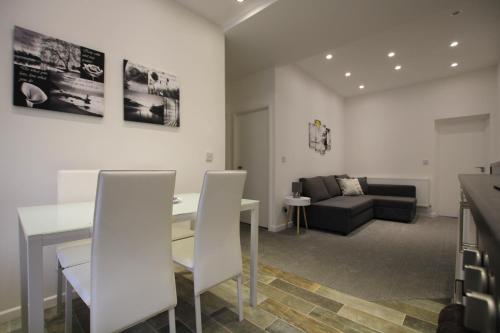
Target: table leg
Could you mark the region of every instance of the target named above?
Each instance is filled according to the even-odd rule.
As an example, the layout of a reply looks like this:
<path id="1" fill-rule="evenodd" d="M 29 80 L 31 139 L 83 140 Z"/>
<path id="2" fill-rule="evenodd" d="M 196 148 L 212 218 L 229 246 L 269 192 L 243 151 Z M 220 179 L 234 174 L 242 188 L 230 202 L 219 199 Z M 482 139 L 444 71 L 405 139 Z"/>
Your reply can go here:
<path id="1" fill-rule="evenodd" d="M 296 220 L 297 226 L 297 235 L 301 234 L 300 233 L 300 206 L 297 206 L 297 212 L 296 216 L 297 216 Z"/>
<path id="2" fill-rule="evenodd" d="M 41 237 L 29 237 L 27 240 L 27 267 L 26 265 L 27 299 L 28 304 L 27 313 L 27 328 L 24 332 L 31 333 L 44 333 L 44 318 L 43 295 L 43 250 Z"/>
<path id="3" fill-rule="evenodd" d="M 250 306 L 257 306 L 257 290 L 258 268 L 258 252 L 259 214 L 259 208 L 257 207 L 251 210 L 251 239 L 250 250 L 251 254 L 250 271 Z"/>
<path id="4" fill-rule="evenodd" d="M 303 207 L 302 208 L 304 218 L 305 224 L 306 229 L 308 229 L 308 223 L 306 213 L 306 208 L 305 206 Z"/>
<path id="5" fill-rule="evenodd" d="M 28 323 L 27 319 L 28 317 L 28 302 L 27 293 L 28 289 L 27 274 L 27 247 L 26 240 L 23 229 L 21 223 L 19 223 L 19 244 L 20 266 L 20 273 L 21 303 L 21 327 L 23 332 L 28 332 Z"/>

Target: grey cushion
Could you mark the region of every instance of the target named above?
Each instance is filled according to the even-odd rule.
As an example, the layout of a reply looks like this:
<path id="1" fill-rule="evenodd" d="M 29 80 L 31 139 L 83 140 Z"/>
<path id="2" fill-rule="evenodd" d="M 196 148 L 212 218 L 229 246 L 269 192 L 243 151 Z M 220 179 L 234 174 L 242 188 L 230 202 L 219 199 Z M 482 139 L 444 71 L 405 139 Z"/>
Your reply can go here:
<path id="1" fill-rule="evenodd" d="M 367 177 L 359 177 L 357 178 L 360 184 L 364 194 L 368 194 L 368 188 Z"/>
<path id="2" fill-rule="evenodd" d="M 301 178 L 300 180 L 303 185 L 303 192 L 302 190 L 303 195 L 311 198 L 312 203 L 320 201 L 327 199 L 331 197 L 324 182 L 322 177 L 318 177 L 308 178 Z"/>
<path id="3" fill-rule="evenodd" d="M 324 182 L 331 197 L 340 196 L 342 193 L 338 183 L 335 177 L 334 175 L 330 176 L 322 177 Z"/>
<path id="4" fill-rule="evenodd" d="M 333 198 L 314 203 L 314 206 L 329 207 L 340 210 L 347 211 L 349 216 L 354 216 L 364 211 L 373 207 L 373 199 L 369 197 L 363 196 L 338 196 Z"/>

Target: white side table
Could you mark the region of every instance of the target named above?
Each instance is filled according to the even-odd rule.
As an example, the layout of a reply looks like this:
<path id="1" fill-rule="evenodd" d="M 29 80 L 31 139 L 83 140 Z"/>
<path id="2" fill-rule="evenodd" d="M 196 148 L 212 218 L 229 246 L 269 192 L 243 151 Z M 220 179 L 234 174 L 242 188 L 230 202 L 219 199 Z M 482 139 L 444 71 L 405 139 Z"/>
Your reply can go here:
<path id="1" fill-rule="evenodd" d="M 309 197 L 302 197 L 296 198 L 292 196 L 288 196 L 284 199 L 285 204 L 289 206 L 288 214 L 288 218 L 290 221 L 290 215 L 291 211 L 290 207 L 297 207 L 297 235 L 301 234 L 300 233 L 300 209 L 302 206 L 302 210 L 305 222 L 306 229 L 308 229 L 308 224 L 305 209 L 305 207 L 310 205 L 311 202 Z"/>

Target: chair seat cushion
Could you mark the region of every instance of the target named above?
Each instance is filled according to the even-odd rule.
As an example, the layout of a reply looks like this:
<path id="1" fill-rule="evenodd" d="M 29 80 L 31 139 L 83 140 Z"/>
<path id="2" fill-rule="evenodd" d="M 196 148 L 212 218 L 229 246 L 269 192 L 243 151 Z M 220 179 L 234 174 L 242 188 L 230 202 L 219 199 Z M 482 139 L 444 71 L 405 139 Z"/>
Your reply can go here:
<path id="1" fill-rule="evenodd" d="M 91 271 L 90 262 L 79 265 L 74 266 L 63 270 L 63 273 L 68 282 L 72 285 L 74 289 L 87 306 L 90 306 L 90 299 L 91 291 L 90 287 Z"/>
<path id="2" fill-rule="evenodd" d="M 191 237 L 194 237 L 194 231 L 190 229 L 191 223 L 191 221 L 184 221 L 182 222 L 177 222 L 172 224 L 172 241 L 175 241 Z"/>
<path id="3" fill-rule="evenodd" d="M 178 264 L 190 270 L 192 270 L 194 266 L 194 237 L 190 237 L 172 242 L 172 253 L 173 261 Z"/>
<path id="4" fill-rule="evenodd" d="M 362 195 L 358 196 L 339 196 L 318 202 L 311 205 L 322 207 L 331 207 L 332 209 L 336 209 L 343 210 L 348 212 L 350 216 L 354 216 L 364 211 L 373 207 L 373 200 L 367 196 Z"/>
<path id="5" fill-rule="evenodd" d="M 375 206 L 382 207 L 392 207 L 397 208 L 410 209 L 416 205 L 416 198 L 406 197 L 393 196 L 375 195 L 369 195 L 365 197 L 373 199 Z"/>
<path id="6" fill-rule="evenodd" d="M 78 241 L 66 243 L 57 247 L 56 250 L 57 257 L 62 268 L 66 268 L 81 264 L 86 263 L 90 261 L 91 253 L 91 241 L 92 240 L 88 239 Z"/>

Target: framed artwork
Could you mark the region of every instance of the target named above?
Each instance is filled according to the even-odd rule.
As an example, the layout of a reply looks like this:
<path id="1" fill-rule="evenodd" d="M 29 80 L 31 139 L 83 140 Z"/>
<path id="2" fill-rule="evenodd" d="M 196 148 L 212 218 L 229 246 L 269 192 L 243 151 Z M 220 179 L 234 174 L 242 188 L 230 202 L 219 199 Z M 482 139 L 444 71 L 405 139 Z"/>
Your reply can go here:
<path id="1" fill-rule="evenodd" d="M 16 26 L 14 30 L 14 39 L 13 43 L 14 51 L 14 89 L 13 104 L 18 106 L 100 117 L 104 115 L 104 74 L 105 57 L 104 53 L 88 48 L 80 46 L 36 32 Z"/>
<path id="2" fill-rule="evenodd" d="M 124 120 L 138 122 L 162 125 L 172 127 L 180 127 L 180 90 L 177 78 L 173 75 L 125 60 L 124 59 L 123 64 L 124 104 Z"/>
<path id="3" fill-rule="evenodd" d="M 316 120 L 309 124 L 309 148 L 313 149 L 318 152 L 322 155 L 324 155 L 326 151 L 331 151 L 331 130 L 322 124 L 320 120 Z"/>

